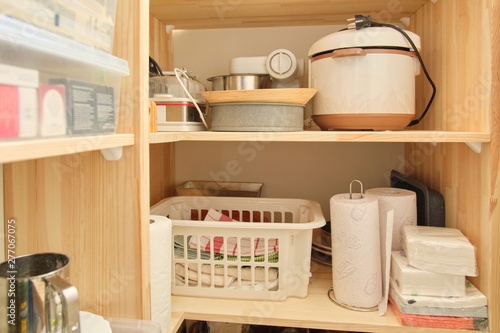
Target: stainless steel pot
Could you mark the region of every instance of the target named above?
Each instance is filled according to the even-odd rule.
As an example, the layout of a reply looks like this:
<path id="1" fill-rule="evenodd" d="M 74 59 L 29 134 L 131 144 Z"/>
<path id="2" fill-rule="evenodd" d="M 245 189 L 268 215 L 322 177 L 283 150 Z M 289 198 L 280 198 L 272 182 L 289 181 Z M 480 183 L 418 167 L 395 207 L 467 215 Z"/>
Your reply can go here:
<path id="1" fill-rule="evenodd" d="M 80 333 L 78 292 L 74 286 L 67 282 L 68 274 L 69 257 L 63 254 L 53 253 L 38 253 L 12 258 L 0 264 L 0 332 L 18 333 L 25 332 Z"/>
<path id="2" fill-rule="evenodd" d="M 271 88 L 271 79 L 270 75 L 244 74 L 235 74 L 231 75 L 224 75 L 211 77 L 206 79 L 212 83 L 212 91 L 229 90 L 243 90 L 262 89 L 266 89 Z"/>

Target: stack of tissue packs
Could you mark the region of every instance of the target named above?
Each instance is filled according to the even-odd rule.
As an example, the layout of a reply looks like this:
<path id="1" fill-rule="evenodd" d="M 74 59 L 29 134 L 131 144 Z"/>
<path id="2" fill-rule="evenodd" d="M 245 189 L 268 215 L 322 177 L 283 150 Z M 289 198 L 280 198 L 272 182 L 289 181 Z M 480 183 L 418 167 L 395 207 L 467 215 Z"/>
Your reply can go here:
<path id="1" fill-rule="evenodd" d="M 488 330 L 487 303 L 486 297 L 465 278 L 469 276 L 477 276 L 476 252 L 474 247 L 458 229 L 408 225 L 403 227 L 402 236 L 403 251 L 392 251 L 391 272 L 390 301 L 402 324 L 407 326 L 478 330 L 482 331 Z"/>
<path id="2" fill-rule="evenodd" d="M 453 297 L 466 296 L 466 280 L 464 275 L 460 275 L 441 273 L 430 272 L 416 268 L 410 265 L 404 251 L 393 251 L 391 263 L 391 278 L 401 294 L 410 295 Z"/>
<path id="3" fill-rule="evenodd" d="M 450 228 L 419 226 L 405 226 L 403 229 L 404 249 L 410 265 L 416 268 L 430 272 L 470 276 L 477 276 L 477 269 L 475 255 L 475 248 L 463 234 L 458 229 Z"/>

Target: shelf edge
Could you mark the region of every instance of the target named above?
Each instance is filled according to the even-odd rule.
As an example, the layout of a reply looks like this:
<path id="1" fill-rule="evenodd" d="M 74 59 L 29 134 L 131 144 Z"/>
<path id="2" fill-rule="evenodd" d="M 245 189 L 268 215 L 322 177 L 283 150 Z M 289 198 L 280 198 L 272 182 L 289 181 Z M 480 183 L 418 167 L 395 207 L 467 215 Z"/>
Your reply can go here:
<path id="1" fill-rule="evenodd" d="M 486 132 L 463 132 L 441 131 L 311 131 L 289 132 L 223 132 L 201 131 L 199 132 L 158 132 L 149 134 L 149 143 L 153 144 L 186 141 L 264 141 L 287 142 L 397 142 L 401 143 L 412 142 L 439 143 L 489 143 L 491 140 L 491 134 Z"/>
<path id="2" fill-rule="evenodd" d="M 63 137 L 51 138 L 38 138 L 34 140 L 12 140 L 0 142 L 0 163 L 8 163 L 40 158 L 74 154 L 79 153 L 111 148 L 130 146 L 134 144 L 134 134 L 110 134 L 108 135 Z"/>

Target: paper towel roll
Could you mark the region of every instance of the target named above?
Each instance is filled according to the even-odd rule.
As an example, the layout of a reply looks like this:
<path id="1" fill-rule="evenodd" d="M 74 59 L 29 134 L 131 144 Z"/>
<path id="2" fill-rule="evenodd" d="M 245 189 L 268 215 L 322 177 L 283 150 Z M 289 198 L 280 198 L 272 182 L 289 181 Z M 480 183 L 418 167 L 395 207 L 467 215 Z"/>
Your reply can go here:
<path id="1" fill-rule="evenodd" d="M 349 199 L 349 194 L 339 194 L 330 198 L 331 222 L 333 289 L 336 301 L 346 306 L 360 308 L 371 308 L 377 306 L 382 299 L 382 284 L 380 246 L 378 200 L 376 196 L 366 195 L 362 198 Z"/>
<path id="2" fill-rule="evenodd" d="M 417 225 L 417 210 L 416 193 L 413 191 L 396 188 L 373 188 L 365 191 L 366 194 L 374 195 L 379 198 L 379 210 L 380 216 L 386 216 L 388 211 L 394 210 L 394 222 L 392 240 L 392 250 L 395 251 L 403 250 L 402 237 L 402 230 L 405 225 Z"/>
<path id="3" fill-rule="evenodd" d="M 161 327 L 161 331 L 165 332 L 169 329 L 171 318 L 171 250 L 172 228 L 171 220 L 163 216 L 158 216 L 152 215 L 150 218 L 150 252 L 151 284 L 151 307 L 152 321 L 159 323 Z"/>

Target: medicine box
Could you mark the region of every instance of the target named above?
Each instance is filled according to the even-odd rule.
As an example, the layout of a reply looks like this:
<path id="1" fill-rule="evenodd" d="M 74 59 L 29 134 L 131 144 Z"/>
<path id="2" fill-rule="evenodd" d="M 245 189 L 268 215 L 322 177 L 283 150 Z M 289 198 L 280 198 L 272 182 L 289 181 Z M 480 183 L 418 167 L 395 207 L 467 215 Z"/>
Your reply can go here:
<path id="1" fill-rule="evenodd" d="M 39 85 L 39 71 L 0 63 L 0 138 L 14 138 L 19 137 L 24 138 L 37 136 L 37 124 L 38 104 L 37 89 Z"/>
<path id="2" fill-rule="evenodd" d="M 62 85 L 65 90 L 66 109 L 68 133 L 73 135 L 88 134 L 113 133 L 115 129 L 114 92 L 112 87 L 72 80 L 64 79 L 51 79 L 50 83 L 56 85 Z"/>

